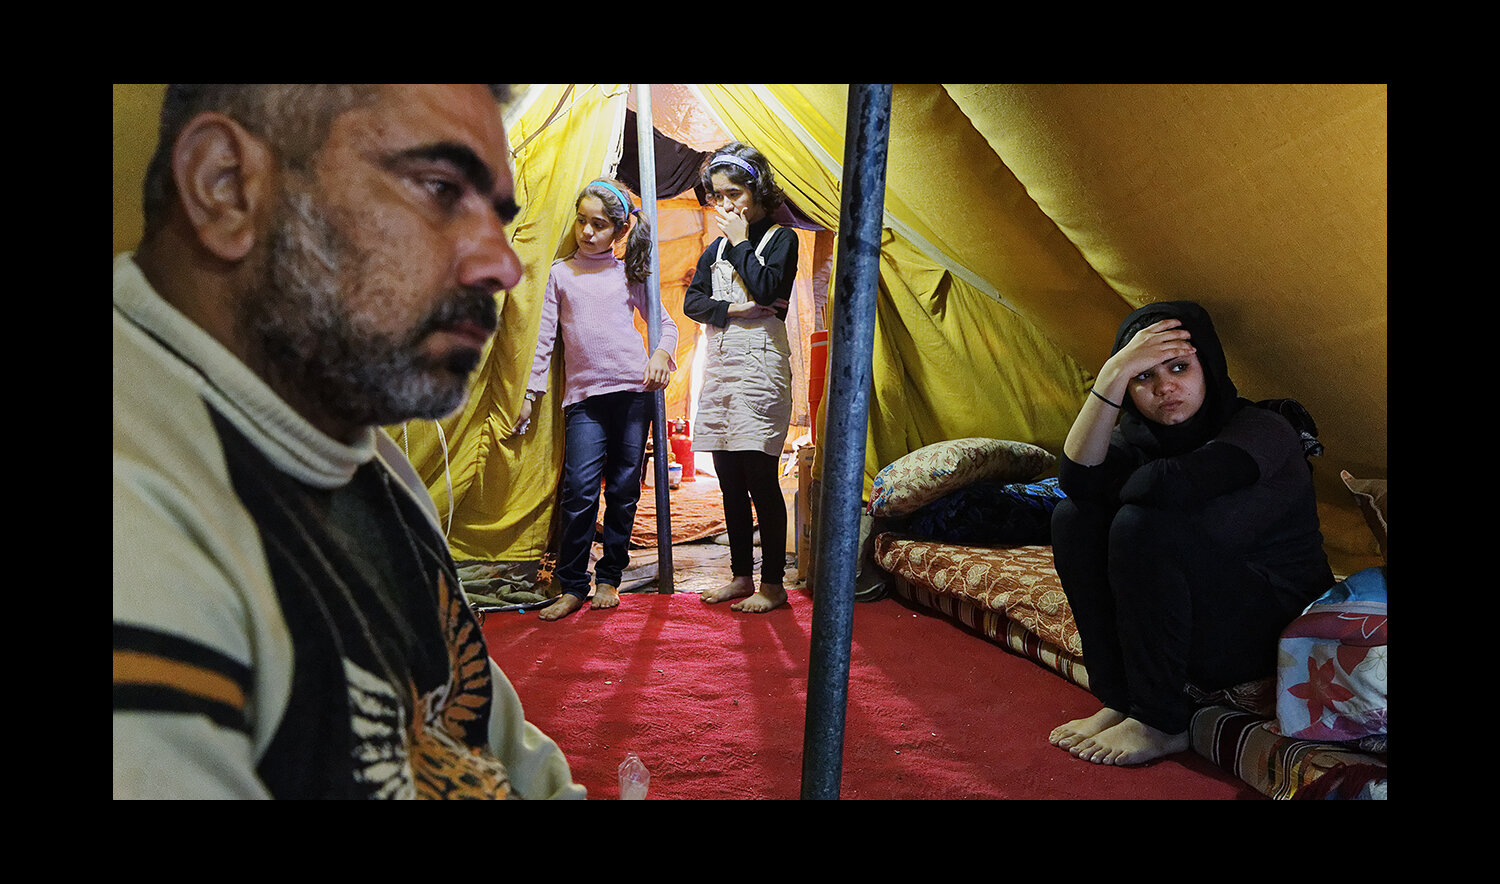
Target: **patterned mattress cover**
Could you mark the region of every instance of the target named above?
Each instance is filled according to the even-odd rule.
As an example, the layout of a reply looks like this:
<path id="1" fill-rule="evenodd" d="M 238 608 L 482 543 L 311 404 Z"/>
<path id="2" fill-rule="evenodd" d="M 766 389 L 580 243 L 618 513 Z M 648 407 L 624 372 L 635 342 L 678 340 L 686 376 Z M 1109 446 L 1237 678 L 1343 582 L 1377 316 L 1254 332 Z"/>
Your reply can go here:
<path id="1" fill-rule="evenodd" d="M 1272 799 L 1349 798 L 1385 799 L 1387 763 L 1384 753 L 1363 752 L 1351 745 L 1295 739 L 1279 734 L 1269 719 L 1226 706 L 1211 706 L 1197 710 L 1190 726 L 1190 742 L 1196 752 Z"/>
<path id="2" fill-rule="evenodd" d="M 885 532 L 876 537 L 874 555 L 876 564 L 892 575 L 895 592 L 916 604 L 936 609 L 985 634 L 989 638 L 1087 688 L 1087 672 L 1083 665 L 1081 640 L 1053 564 L 1052 547 L 1045 545 L 1006 547 L 968 547 Z"/>

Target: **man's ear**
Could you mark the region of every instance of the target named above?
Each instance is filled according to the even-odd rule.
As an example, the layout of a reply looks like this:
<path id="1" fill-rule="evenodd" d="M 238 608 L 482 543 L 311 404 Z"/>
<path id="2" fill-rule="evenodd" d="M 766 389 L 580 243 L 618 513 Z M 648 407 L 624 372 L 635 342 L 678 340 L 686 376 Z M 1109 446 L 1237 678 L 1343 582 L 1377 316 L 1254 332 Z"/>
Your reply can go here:
<path id="1" fill-rule="evenodd" d="M 220 113 L 202 113 L 188 122 L 181 131 L 173 147 L 172 168 L 179 200 L 203 247 L 225 261 L 239 261 L 251 252 L 258 234 L 258 218 L 265 213 L 275 189 L 275 160 L 268 146 L 234 120 Z"/>

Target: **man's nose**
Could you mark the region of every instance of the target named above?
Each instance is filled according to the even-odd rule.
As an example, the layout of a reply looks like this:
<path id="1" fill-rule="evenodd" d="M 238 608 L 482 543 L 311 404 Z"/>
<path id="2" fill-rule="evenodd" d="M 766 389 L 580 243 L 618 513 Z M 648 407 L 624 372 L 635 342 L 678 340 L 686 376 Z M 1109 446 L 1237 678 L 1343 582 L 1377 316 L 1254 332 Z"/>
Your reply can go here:
<path id="1" fill-rule="evenodd" d="M 520 280 L 524 266 L 505 236 L 505 224 L 491 212 L 481 212 L 459 258 L 459 284 L 496 290 L 512 289 Z"/>

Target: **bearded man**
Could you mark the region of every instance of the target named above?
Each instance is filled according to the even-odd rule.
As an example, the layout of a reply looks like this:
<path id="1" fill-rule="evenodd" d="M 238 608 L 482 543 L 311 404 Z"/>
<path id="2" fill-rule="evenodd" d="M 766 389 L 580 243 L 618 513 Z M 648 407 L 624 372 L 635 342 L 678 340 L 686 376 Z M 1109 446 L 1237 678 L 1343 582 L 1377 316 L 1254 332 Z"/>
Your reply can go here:
<path id="1" fill-rule="evenodd" d="M 505 89 L 480 85 L 346 85 L 171 85 L 164 100 L 159 144 L 145 181 L 145 235 L 137 250 L 114 258 L 113 415 L 114 793 L 116 797 L 371 798 L 440 797 L 585 797 L 557 744 L 526 720 L 514 689 L 488 655 L 424 486 L 381 426 L 449 414 L 461 405 L 497 322 L 494 295 L 517 284 L 522 268 L 504 233 L 517 210 L 500 105 Z"/>

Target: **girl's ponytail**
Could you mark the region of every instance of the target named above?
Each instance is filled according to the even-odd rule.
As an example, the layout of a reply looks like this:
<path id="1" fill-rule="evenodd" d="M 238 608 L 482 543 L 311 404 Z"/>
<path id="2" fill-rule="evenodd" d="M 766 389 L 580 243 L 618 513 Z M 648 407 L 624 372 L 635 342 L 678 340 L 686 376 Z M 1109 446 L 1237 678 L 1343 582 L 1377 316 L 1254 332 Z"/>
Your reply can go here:
<path id="1" fill-rule="evenodd" d="M 625 272 L 628 281 L 634 283 L 646 283 L 651 270 L 651 260 L 653 243 L 651 226 L 641 211 L 637 209 L 633 211 L 634 221 L 628 235 L 624 258 Z"/>

